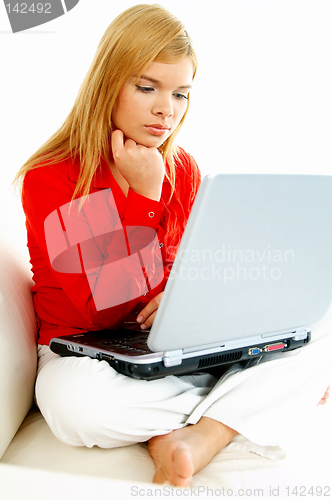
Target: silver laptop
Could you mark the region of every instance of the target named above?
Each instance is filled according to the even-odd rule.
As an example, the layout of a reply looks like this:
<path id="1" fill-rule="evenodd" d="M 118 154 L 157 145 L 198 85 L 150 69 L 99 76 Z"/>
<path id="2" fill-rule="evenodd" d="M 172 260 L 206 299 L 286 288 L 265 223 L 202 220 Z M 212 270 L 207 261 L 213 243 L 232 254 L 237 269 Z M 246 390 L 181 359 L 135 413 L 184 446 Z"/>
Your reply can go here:
<path id="1" fill-rule="evenodd" d="M 119 372 L 136 378 L 153 379 L 172 374 L 182 374 L 261 356 L 267 357 L 276 352 L 286 352 L 303 346 L 309 342 L 311 325 L 319 321 L 326 313 L 332 300 L 332 176 L 290 175 L 226 175 L 218 174 L 205 177 L 200 188 L 177 254 L 164 294 L 151 330 L 147 332 L 124 329 L 84 333 L 52 339 L 49 348 L 61 355 L 87 356 L 106 361 Z"/>

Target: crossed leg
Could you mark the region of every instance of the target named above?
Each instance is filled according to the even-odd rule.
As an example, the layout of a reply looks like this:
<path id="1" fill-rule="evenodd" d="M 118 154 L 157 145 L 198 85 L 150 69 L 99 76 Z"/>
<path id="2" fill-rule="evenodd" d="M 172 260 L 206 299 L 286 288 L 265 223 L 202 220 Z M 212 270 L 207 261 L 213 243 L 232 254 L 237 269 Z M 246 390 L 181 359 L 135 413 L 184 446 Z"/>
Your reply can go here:
<path id="1" fill-rule="evenodd" d="M 156 466 L 156 471 L 153 480 L 154 483 L 163 484 L 166 480 L 172 485 L 186 487 L 190 485 L 193 475 L 210 462 L 212 458 L 234 438 L 239 433 L 229 427 L 215 420 L 208 417 L 202 417 L 197 424 L 192 425 L 173 431 L 168 434 L 151 438 L 148 442 L 148 450 Z M 326 404 L 329 395 L 330 385 L 324 395 L 318 404 Z"/>
<path id="2" fill-rule="evenodd" d="M 187 487 L 190 483 L 194 474 L 200 470 L 211 461 L 212 458 L 223 448 L 238 434 L 236 431 L 217 421 L 208 417 L 202 417 L 197 424 L 192 425 L 173 431 L 168 434 L 151 438 L 148 442 L 148 450 L 156 466 L 156 472 L 152 482 L 162 484 L 167 480 L 171 485 L 178 486 Z"/>

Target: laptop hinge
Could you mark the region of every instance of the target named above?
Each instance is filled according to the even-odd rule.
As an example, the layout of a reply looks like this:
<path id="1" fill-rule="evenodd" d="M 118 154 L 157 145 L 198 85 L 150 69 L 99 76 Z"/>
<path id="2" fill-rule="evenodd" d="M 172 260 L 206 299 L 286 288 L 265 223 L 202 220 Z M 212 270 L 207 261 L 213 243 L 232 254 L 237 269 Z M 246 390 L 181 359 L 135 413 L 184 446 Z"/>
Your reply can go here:
<path id="1" fill-rule="evenodd" d="M 308 335 L 309 334 L 311 333 L 310 329 L 306 328 L 302 328 L 304 329 L 299 329 L 294 332 L 295 336 L 291 338 L 296 341 L 306 339 Z"/>
<path id="2" fill-rule="evenodd" d="M 179 350 L 169 351 L 165 351 L 163 356 L 163 360 L 165 367 L 170 367 L 174 366 L 179 365 L 182 363 L 182 358 L 183 350 L 181 349 Z"/>

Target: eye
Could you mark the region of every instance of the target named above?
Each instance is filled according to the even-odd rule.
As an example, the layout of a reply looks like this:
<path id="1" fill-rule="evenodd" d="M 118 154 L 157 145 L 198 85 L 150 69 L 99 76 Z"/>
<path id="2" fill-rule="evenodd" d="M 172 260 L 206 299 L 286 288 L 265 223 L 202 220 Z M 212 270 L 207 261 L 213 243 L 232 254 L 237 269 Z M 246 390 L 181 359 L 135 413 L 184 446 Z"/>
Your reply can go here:
<path id="1" fill-rule="evenodd" d="M 188 96 L 184 95 L 185 94 L 176 93 L 172 95 L 174 95 L 174 97 L 176 97 L 178 99 L 188 99 Z"/>
<path id="2" fill-rule="evenodd" d="M 136 84 L 135 87 L 136 85 L 137 89 L 141 91 L 146 93 L 150 92 L 154 90 L 152 87 L 148 87 L 142 86 Z"/>

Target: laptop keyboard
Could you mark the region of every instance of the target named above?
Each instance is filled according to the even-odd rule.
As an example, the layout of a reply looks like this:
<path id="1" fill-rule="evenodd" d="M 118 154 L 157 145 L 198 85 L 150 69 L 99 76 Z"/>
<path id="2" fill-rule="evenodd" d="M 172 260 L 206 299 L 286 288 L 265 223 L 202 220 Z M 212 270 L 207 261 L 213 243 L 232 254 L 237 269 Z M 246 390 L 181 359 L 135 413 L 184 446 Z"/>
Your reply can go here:
<path id="1" fill-rule="evenodd" d="M 149 348 L 147 344 L 148 333 L 144 334 L 146 335 L 142 334 L 133 336 L 123 337 L 116 339 L 109 339 L 100 343 L 100 346 L 106 346 L 115 350 L 122 352 L 128 352 L 140 354 L 147 354 L 153 352 Z"/>

